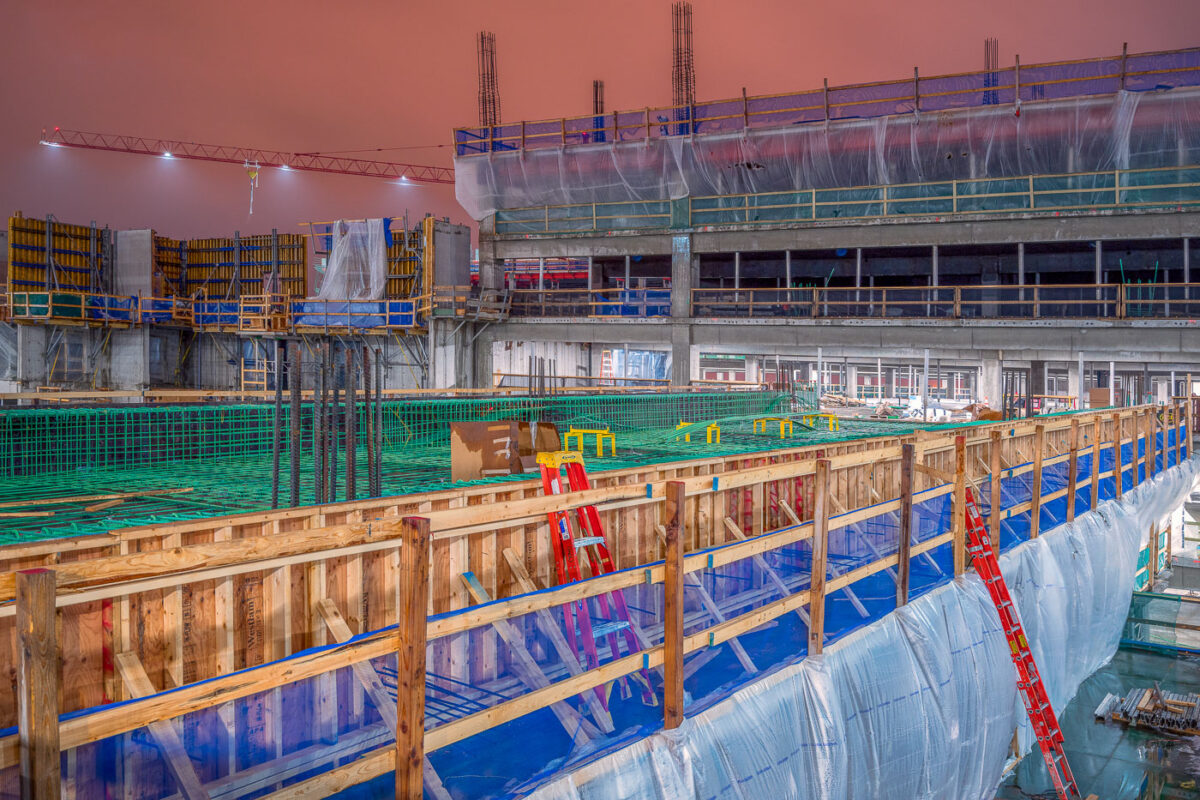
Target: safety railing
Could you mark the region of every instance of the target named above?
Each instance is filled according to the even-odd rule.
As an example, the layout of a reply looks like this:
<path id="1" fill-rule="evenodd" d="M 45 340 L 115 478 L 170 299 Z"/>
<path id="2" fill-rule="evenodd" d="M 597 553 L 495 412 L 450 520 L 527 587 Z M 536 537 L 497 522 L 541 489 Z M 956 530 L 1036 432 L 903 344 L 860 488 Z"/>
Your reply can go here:
<path id="1" fill-rule="evenodd" d="M 685 106 L 652 107 L 584 116 L 454 129 L 456 156 L 593 144 L 643 141 L 681 135 L 709 134 L 856 118 L 863 118 L 1094 95 L 1200 85 L 1200 48 L 1122 55 L 1094 59 L 1014 66 L 993 70 L 921 78 L 915 68 L 912 77 L 894 81 L 850 85 L 783 94 L 740 97 Z"/>
<path id="2" fill-rule="evenodd" d="M 294 329 L 326 332 L 361 331 L 412 328 L 416 322 L 415 304 L 414 300 L 356 301 L 333 301 L 307 300 L 291 303 L 291 324 Z"/>
<path id="3" fill-rule="evenodd" d="M 63 324 L 87 325 L 92 324 L 130 325 L 140 321 L 138 297 L 56 290 L 45 292 L 12 292 L 9 297 L 12 319 L 19 321 L 53 321 Z"/>
<path id="4" fill-rule="evenodd" d="M 1186 319 L 1200 316 L 1200 284 L 1070 284 L 1062 285 L 998 285 L 976 286 L 771 289 L 767 288 L 741 289 L 701 288 L 692 290 L 692 315 L 696 317 L 725 318 L 870 318 L 893 319 L 920 318 L 967 319 Z"/>
<path id="5" fill-rule="evenodd" d="M 620 289 L 598 290 L 576 289 L 512 290 L 511 317 L 628 317 L 632 318 L 665 317 L 670 315 L 670 289 Z"/>
<path id="6" fill-rule="evenodd" d="M 281 294 L 265 294 L 263 295 L 248 295 L 240 297 L 239 329 L 243 331 L 270 332 L 286 331 L 289 326 L 289 313 L 288 298 Z"/>
<path id="7" fill-rule="evenodd" d="M 671 201 L 591 203 L 498 210 L 494 221 L 497 234 L 559 234 L 711 226 L 753 226 L 932 216 L 1031 213 L 1048 213 L 1175 208 L 1200 205 L 1200 165 L 1022 176 L 1003 178 L 811 189 L 805 190 L 688 197 L 685 215 L 672 216 Z"/>

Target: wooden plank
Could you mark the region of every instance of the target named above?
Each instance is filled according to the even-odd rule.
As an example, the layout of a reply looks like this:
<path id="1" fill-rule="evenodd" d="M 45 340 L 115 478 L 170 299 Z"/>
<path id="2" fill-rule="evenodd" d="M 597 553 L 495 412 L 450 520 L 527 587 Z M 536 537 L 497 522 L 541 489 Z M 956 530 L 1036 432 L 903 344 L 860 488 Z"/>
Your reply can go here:
<path id="1" fill-rule="evenodd" d="M 1089 509 L 1093 510 L 1098 506 L 1101 467 L 1102 419 L 1098 416 L 1093 418 L 1092 427 L 1092 449 L 1090 495 L 1090 502 Z"/>
<path id="2" fill-rule="evenodd" d="M 1034 451 L 1033 460 L 1034 468 L 1033 473 L 1030 518 L 1030 538 L 1037 538 L 1040 533 L 1040 510 L 1042 502 L 1042 475 L 1045 444 L 1045 426 L 1039 424 L 1035 429 Z"/>
<path id="3" fill-rule="evenodd" d="M 810 600 L 810 610 L 809 637 L 807 655 L 816 655 L 822 653 L 824 634 L 824 603 L 826 572 L 826 560 L 828 544 L 829 502 L 829 484 L 830 472 L 828 460 L 821 459 L 817 461 L 814 486 L 814 529 L 812 541 L 812 568 L 809 588 Z"/>
<path id="4" fill-rule="evenodd" d="M 378 673 L 369 661 L 360 661 L 352 664 L 352 671 L 392 735 L 396 736 L 398 705 L 387 691 Z M 343 643 L 354 637 L 352 630 L 331 599 L 325 597 L 316 604 L 319 612 L 335 642 Z M 423 765 L 424 784 L 423 788 L 435 797 L 449 800 L 450 796 L 426 756 Z"/>
<path id="5" fill-rule="evenodd" d="M 1067 499 L 1067 521 L 1074 521 L 1076 514 L 1076 500 L 1078 475 L 1079 425 L 1078 419 L 1073 419 L 1070 430 L 1068 444 L 1069 449 Z"/>
<path id="6" fill-rule="evenodd" d="M 59 797 L 61 792 L 59 711 L 59 647 L 54 599 L 55 595 L 55 575 L 51 570 L 35 569 L 17 573 L 17 632 L 19 643 L 19 660 L 17 684 L 20 793 L 23 800 Z"/>
<path id="7" fill-rule="evenodd" d="M 901 504 L 899 526 L 897 580 L 896 585 L 896 603 L 898 607 L 907 604 L 909 597 L 910 571 L 911 567 L 913 487 L 914 461 L 915 446 L 910 443 L 902 446 L 900 478 L 900 496 Z"/>
<path id="8" fill-rule="evenodd" d="M 989 536 L 994 554 L 998 559 L 1000 551 L 1001 523 L 1003 507 L 1002 474 L 1002 462 L 1003 440 L 1001 432 L 993 429 L 989 437 L 989 466 L 990 492 Z"/>
<path id="9" fill-rule="evenodd" d="M 426 625 L 429 572 L 430 523 L 427 518 L 406 516 L 404 542 L 400 552 L 402 583 L 406 589 L 402 598 L 398 631 L 395 773 L 396 798 L 418 798 L 423 794 L 425 752 L 424 748 Z"/>
<path id="10" fill-rule="evenodd" d="M 180 793 L 186 800 L 206 800 L 209 796 L 205 790 L 185 749 L 173 722 L 165 720 L 148 725 L 150 733 L 155 740 L 168 769 L 174 778 Z M 135 698 L 152 696 L 156 690 L 134 652 L 124 652 L 116 655 L 117 666 L 128 692 Z"/>
<path id="11" fill-rule="evenodd" d="M 517 677 L 531 689 L 543 688 L 551 683 L 526 646 L 523 634 L 508 620 L 499 620 L 492 623 L 492 627 L 508 647 L 511 657 L 510 666 Z M 576 737 L 580 737 L 583 744 L 600 735 L 599 730 L 567 703 L 555 703 L 549 707 L 563 726 L 574 748 Z M 476 604 L 491 602 L 492 598 L 473 573 L 467 572 L 460 577 L 468 593 Z"/>
<path id="12" fill-rule="evenodd" d="M 135 498 L 170 495 L 186 493 L 193 491 L 191 487 L 184 488 L 151 490 L 145 491 L 69 496 L 10 501 L 0 503 L 0 509 L 20 507 L 52 505 L 74 503 L 85 503 L 112 500 L 123 500 Z"/>
<path id="13" fill-rule="evenodd" d="M 681 529 L 686 505 L 685 486 L 682 482 L 672 481 L 667 484 L 664 601 L 664 675 L 663 698 L 664 730 L 678 728 L 684 717 L 684 652 L 683 648 L 684 626 L 684 538 L 687 534 Z"/>
<path id="14" fill-rule="evenodd" d="M 955 438 L 954 462 L 955 468 L 953 480 L 954 491 L 952 505 L 951 528 L 954 534 L 953 545 L 953 564 L 955 577 L 961 576 L 966 572 L 968 564 L 965 535 L 965 515 L 966 511 L 965 496 L 966 480 L 965 476 L 966 458 L 966 442 L 964 436 L 958 434 Z"/>

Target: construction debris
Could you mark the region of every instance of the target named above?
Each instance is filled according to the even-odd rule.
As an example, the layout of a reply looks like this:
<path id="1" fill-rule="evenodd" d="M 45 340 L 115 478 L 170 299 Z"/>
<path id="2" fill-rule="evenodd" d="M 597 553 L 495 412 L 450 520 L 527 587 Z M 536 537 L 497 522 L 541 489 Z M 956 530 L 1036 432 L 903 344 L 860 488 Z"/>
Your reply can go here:
<path id="1" fill-rule="evenodd" d="M 1131 726 L 1184 735 L 1200 735 L 1200 694 L 1183 694 L 1161 691 L 1156 684 L 1153 688 L 1132 689 L 1124 698 L 1108 693 L 1093 714 L 1099 719 L 1116 721 Z"/>

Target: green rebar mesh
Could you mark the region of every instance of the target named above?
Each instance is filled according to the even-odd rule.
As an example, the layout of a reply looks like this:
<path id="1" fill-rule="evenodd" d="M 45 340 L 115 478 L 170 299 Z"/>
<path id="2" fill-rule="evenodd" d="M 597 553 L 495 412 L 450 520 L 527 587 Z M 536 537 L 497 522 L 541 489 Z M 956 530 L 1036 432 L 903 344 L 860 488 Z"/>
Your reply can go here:
<path id="1" fill-rule="evenodd" d="M 159 489 L 191 488 L 188 493 L 131 499 L 108 509 L 87 512 L 88 503 L 12 506 L 7 511 L 52 510 L 53 516 L 0 519 L 0 542 L 100 533 L 119 528 L 259 510 L 271 506 L 273 407 L 262 405 L 190 405 L 63 409 L 20 409 L 0 411 L 0 502 Z M 589 441 L 584 454 L 589 471 L 616 469 L 675 460 L 707 458 L 911 431 L 914 424 L 844 419 L 840 431 L 806 428 L 797 417 L 794 434 L 780 440 L 777 426 L 765 434 L 752 432 L 754 418 L 803 413 L 815 398 L 761 391 L 696 393 L 399 400 L 384 403 L 383 491 L 388 496 L 450 487 L 449 422 L 511 419 L 555 423 L 563 434 L 571 427 L 608 427 L 616 437 L 617 456 L 596 459 Z M 302 405 L 301 504 L 314 503 L 312 404 Z M 360 498 L 366 488 L 366 411 L 360 404 L 357 430 L 361 439 L 357 452 Z M 290 426 L 284 409 L 280 483 L 282 498 L 287 499 Z M 721 444 L 706 444 L 703 426 L 715 420 L 721 427 Z M 345 451 L 338 453 L 338 500 L 344 497 Z M 486 478 L 473 483 L 520 481 L 525 475 Z M 675 430 L 680 421 L 697 423 L 686 431 Z"/>

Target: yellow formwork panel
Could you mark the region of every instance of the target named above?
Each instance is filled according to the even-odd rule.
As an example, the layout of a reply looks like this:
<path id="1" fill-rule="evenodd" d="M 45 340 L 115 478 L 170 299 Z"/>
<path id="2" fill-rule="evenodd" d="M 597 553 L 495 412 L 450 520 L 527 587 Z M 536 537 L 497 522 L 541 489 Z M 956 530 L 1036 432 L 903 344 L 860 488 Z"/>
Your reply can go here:
<path id="1" fill-rule="evenodd" d="M 34 291 L 46 288 L 46 219 L 25 218 L 19 212 L 9 220 L 8 260 L 9 264 L 8 292 Z M 93 246 L 91 226 L 69 224 L 55 221 L 51 225 L 51 239 L 57 287 L 64 290 L 88 290 L 91 284 L 90 273 L 94 254 L 97 264 L 100 257 L 100 237 L 98 232 Z"/>

